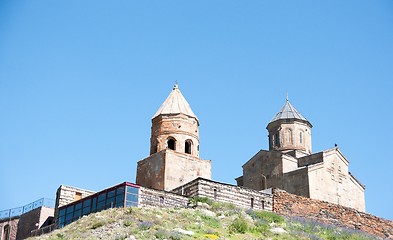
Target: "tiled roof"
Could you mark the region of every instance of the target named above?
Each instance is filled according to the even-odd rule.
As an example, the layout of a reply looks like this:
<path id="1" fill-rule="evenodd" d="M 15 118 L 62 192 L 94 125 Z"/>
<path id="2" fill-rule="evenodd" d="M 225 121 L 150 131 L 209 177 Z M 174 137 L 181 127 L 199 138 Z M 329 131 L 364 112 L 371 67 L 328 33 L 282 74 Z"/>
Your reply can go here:
<path id="1" fill-rule="evenodd" d="M 161 115 L 172 115 L 179 114 L 181 113 L 194 118 L 198 121 L 199 121 L 197 117 L 192 110 L 189 104 L 184 97 L 180 91 L 177 84 L 175 84 L 172 91 L 164 102 L 160 107 L 153 117 L 153 119 L 158 116 Z"/>
<path id="2" fill-rule="evenodd" d="M 309 122 L 308 121 L 300 112 L 295 109 L 291 103 L 287 99 L 285 104 L 281 109 L 274 117 L 270 122 L 270 123 L 278 120 L 285 119 L 297 119 Z"/>

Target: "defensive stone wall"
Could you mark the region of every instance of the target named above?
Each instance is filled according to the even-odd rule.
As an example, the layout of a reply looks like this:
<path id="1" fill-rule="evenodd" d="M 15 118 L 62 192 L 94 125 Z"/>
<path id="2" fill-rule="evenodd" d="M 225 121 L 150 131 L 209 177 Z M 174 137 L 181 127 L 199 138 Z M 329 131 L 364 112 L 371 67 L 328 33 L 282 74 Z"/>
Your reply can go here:
<path id="1" fill-rule="evenodd" d="M 393 221 L 380 218 L 354 209 L 323 201 L 308 198 L 291 194 L 279 189 L 273 189 L 273 211 L 279 214 L 295 217 L 301 217 L 314 220 L 320 222 L 353 229 L 357 229 L 371 234 L 377 236 L 388 239 L 393 239 Z"/>
<path id="2" fill-rule="evenodd" d="M 203 197 L 207 197 L 213 200 L 220 202 L 231 203 L 237 206 L 245 208 L 252 208 L 258 210 L 265 210 L 272 211 L 272 195 L 268 193 L 245 188 L 233 185 L 217 182 L 211 180 L 200 178 L 198 178 L 172 191 L 176 193 L 184 196 L 191 197 L 196 196 Z"/>
<path id="3" fill-rule="evenodd" d="M 141 207 L 153 206 L 158 207 L 187 207 L 188 201 L 188 197 L 182 196 L 179 195 L 174 193 L 158 190 L 150 189 L 151 188 L 140 187 L 139 190 L 139 200 L 138 206 Z"/>

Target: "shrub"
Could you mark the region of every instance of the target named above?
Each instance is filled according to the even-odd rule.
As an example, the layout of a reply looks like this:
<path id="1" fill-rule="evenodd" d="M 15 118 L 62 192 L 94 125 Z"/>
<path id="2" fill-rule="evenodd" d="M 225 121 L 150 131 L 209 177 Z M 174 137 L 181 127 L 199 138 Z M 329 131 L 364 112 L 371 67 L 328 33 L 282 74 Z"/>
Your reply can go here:
<path id="1" fill-rule="evenodd" d="M 260 220 L 265 221 L 269 223 L 275 223 L 279 224 L 284 222 L 284 218 L 283 217 L 272 212 L 262 211 L 247 210 L 247 214 L 250 216 L 255 220 Z"/>
<path id="2" fill-rule="evenodd" d="M 255 223 L 255 227 L 251 228 L 252 232 L 264 234 L 269 233 L 270 228 L 269 224 L 263 221 L 258 221 Z"/>
<path id="3" fill-rule="evenodd" d="M 201 218 L 206 225 L 213 228 L 219 228 L 221 227 L 221 223 L 220 222 L 217 218 L 209 216 L 203 215 L 201 215 Z"/>
<path id="4" fill-rule="evenodd" d="M 199 202 L 204 203 L 211 205 L 213 202 L 210 198 L 206 197 L 203 197 L 195 196 L 189 199 L 189 203 L 195 205 Z"/>
<path id="5" fill-rule="evenodd" d="M 57 235 L 55 235 L 59 238 L 57 239 L 64 239 L 64 237 L 65 237 L 63 233 L 57 233 Z"/>
<path id="6" fill-rule="evenodd" d="M 123 224 L 125 227 L 129 227 L 129 226 L 133 225 L 133 222 L 129 220 L 125 220 Z"/>
<path id="7" fill-rule="evenodd" d="M 150 229 L 153 225 L 153 223 L 151 222 L 141 222 L 139 225 L 139 229 L 143 231 L 146 230 Z"/>
<path id="8" fill-rule="evenodd" d="M 181 234 L 177 232 L 172 232 L 169 238 L 169 239 L 174 240 L 181 240 L 182 238 Z"/>
<path id="9" fill-rule="evenodd" d="M 236 218 L 229 226 L 229 231 L 232 233 L 240 233 L 244 234 L 248 229 L 248 224 L 244 218 L 240 217 L 241 218 Z"/>
<path id="10" fill-rule="evenodd" d="M 102 222 L 96 222 L 92 225 L 91 229 L 96 229 L 103 226 L 105 224 Z"/>
<path id="11" fill-rule="evenodd" d="M 127 208 L 126 207 L 125 213 L 128 214 L 133 214 L 134 212 L 133 208 L 131 207 Z"/>
<path id="12" fill-rule="evenodd" d="M 158 239 L 167 239 L 171 236 L 169 232 L 166 230 L 162 229 L 158 229 L 155 234 L 155 237 Z"/>

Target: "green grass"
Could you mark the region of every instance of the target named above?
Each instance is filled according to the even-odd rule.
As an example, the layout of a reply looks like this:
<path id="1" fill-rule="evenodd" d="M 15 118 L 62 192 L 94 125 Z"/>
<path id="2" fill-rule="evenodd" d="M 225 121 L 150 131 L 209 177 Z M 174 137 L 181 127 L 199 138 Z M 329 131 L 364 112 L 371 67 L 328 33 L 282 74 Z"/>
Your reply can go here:
<path id="1" fill-rule="evenodd" d="M 274 240 L 295 239 L 324 239 L 329 240 L 348 239 L 363 240 L 376 238 L 354 230 L 343 229 L 318 223 L 313 221 L 297 218 L 286 218 L 271 212 L 240 209 L 231 204 L 213 202 L 207 198 L 197 199 L 209 204 L 208 210 L 196 209 L 170 208 L 166 209 L 156 208 L 142 208 L 112 209 L 89 215 L 84 217 L 79 220 L 51 233 L 35 238 L 44 240 L 83 239 L 127 239 L 130 235 L 138 239 L 234 239 L 270 239 Z M 181 229 L 194 232 L 192 236 L 181 234 L 175 229 Z M 272 228 L 281 228 L 286 231 L 280 234 L 272 232 Z"/>

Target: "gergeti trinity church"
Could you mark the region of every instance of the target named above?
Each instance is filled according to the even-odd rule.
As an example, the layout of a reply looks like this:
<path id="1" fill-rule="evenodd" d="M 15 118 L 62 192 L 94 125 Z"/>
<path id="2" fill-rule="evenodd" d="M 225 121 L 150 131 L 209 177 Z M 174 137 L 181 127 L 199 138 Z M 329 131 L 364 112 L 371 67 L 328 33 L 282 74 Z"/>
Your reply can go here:
<path id="1" fill-rule="evenodd" d="M 312 153 L 312 124 L 286 99 L 285 104 L 267 125 L 269 149 L 259 151 L 243 165 L 243 175 L 236 178 L 237 185 L 246 188 L 257 190 L 262 190 L 270 188 L 279 188 L 293 194 L 342 205 L 365 212 L 364 186 L 347 170 L 349 162 L 337 146 L 317 153 Z M 211 179 L 211 161 L 199 159 L 199 120 L 184 97 L 176 83 L 170 94 L 152 118 L 150 146 L 150 156 L 138 162 L 136 183 L 143 186 L 160 190 L 170 191 L 191 181 L 198 177 Z"/>

